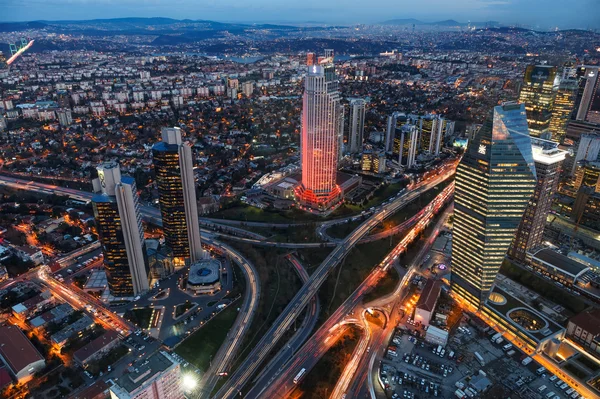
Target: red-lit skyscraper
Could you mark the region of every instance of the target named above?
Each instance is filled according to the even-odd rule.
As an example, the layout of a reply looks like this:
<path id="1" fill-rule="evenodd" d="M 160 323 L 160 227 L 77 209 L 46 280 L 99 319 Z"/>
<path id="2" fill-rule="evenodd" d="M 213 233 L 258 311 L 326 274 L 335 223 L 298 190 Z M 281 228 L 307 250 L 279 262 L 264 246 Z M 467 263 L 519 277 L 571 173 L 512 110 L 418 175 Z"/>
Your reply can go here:
<path id="1" fill-rule="evenodd" d="M 305 79 L 305 89 L 303 97 L 302 127 L 301 140 L 302 174 L 302 181 L 297 191 L 297 198 L 301 204 L 319 211 L 324 211 L 329 209 L 339 201 L 341 195 L 336 180 L 338 166 L 339 138 L 341 111 L 340 99 L 333 60 L 333 52 L 328 50 L 325 57 L 319 57 L 320 61 L 318 65 L 309 66 L 307 75 Z"/>

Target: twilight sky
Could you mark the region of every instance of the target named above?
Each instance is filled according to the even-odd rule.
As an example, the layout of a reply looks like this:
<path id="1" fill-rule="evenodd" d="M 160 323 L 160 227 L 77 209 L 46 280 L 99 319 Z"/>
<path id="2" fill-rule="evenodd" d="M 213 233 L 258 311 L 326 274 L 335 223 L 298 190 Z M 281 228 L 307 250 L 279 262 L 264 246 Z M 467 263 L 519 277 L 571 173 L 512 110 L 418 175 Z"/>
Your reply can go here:
<path id="1" fill-rule="evenodd" d="M 495 20 L 507 24 L 524 24 L 545 29 L 557 26 L 561 28 L 600 28 L 600 0 L 378 0 L 374 1 L 360 0 L 153 0 L 0 0 L 0 21 L 15 21 L 81 19 L 129 17 L 168 17 L 180 19 L 206 19 L 225 22 L 300 22 L 313 21 L 340 24 L 373 23 L 395 18 L 415 18 L 427 21 L 454 19 L 461 22 Z"/>

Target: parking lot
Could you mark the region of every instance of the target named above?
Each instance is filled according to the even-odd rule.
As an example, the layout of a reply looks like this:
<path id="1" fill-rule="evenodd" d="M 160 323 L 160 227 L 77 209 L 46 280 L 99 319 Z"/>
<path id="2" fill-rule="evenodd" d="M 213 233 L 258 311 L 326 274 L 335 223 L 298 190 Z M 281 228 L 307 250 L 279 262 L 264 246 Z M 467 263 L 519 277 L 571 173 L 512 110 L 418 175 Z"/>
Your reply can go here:
<path id="1" fill-rule="evenodd" d="M 481 331 L 481 326 L 469 324 L 468 317 L 463 317 L 458 325 L 451 330 L 447 344 L 444 346 L 425 342 L 422 329 L 407 322 L 398 328 L 389 343 L 385 358 L 382 362 L 379 375 L 388 397 L 393 399 L 402 398 L 427 398 L 431 397 L 450 398 L 462 397 L 467 398 L 497 398 L 518 397 L 536 399 L 580 399 L 580 396 L 559 378 L 549 373 L 534 361 L 526 360 L 527 356 L 502 339 L 498 339 L 494 330 Z"/>

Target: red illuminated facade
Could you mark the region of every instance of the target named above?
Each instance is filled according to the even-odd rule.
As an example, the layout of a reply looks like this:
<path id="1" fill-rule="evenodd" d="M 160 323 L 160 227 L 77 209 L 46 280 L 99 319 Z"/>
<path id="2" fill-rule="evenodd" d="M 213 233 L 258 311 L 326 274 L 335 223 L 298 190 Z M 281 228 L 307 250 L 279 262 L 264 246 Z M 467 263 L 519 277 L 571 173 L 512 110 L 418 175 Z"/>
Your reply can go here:
<path id="1" fill-rule="evenodd" d="M 336 183 L 338 164 L 339 145 L 341 109 L 340 99 L 333 61 L 333 54 L 329 51 L 325 57 L 319 57 L 321 63 L 308 67 L 308 73 L 305 80 L 305 88 L 303 99 L 301 145 L 302 165 L 302 180 L 296 192 L 296 196 L 300 204 L 318 211 L 324 211 L 328 210 L 340 202 L 341 196 L 340 188 Z"/>

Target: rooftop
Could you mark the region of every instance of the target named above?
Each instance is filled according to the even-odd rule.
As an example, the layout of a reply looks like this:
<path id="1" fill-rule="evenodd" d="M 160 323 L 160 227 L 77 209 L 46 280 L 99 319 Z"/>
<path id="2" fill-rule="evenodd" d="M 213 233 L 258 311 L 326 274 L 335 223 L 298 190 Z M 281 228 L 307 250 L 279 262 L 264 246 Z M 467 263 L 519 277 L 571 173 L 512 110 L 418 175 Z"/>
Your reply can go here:
<path id="1" fill-rule="evenodd" d="M 13 373 L 16 374 L 31 364 L 44 359 L 42 356 L 25 335 L 17 326 L 10 325 L 0 327 L 0 354 L 10 368 Z"/>
<path id="2" fill-rule="evenodd" d="M 91 342 L 81 348 L 74 353 L 74 358 L 79 361 L 82 362 L 104 348 L 108 345 L 119 339 L 119 336 L 117 332 L 113 330 L 110 330 L 105 333 Z"/>
<path id="3" fill-rule="evenodd" d="M 210 284 L 214 283 L 219 280 L 220 276 L 220 272 L 221 264 L 218 260 L 210 258 L 208 259 L 204 259 L 194 263 L 190 267 L 188 279 L 188 283 L 192 285 L 199 285 Z"/>
<path id="4" fill-rule="evenodd" d="M 158 352 L 148 358 L 148 363 L 138 368 L 136 372 L 124 375 L 118 382 L 117 386 L 128 393 L 130 393 L 141 386 L 149 380 L 153 378 L 158 374 L 164 372 L 176 363 L 169 356 L 162 352 Z"/>
<path id="5" fill-rule="evenodd" d="M 552 267 L 560 270 L 575 277 L 583 273 L 589 269 L 587 266 L 555 251 L 546 248 L 538 251 L 533 255 L 533 259 L 537 259 Z"/>
<path id="6" fill-rule="evenodd" d="M 600 309 L 595 309 L 593 310 L 585 311 L 578 314 L 572 317 L 569 321 L 580 327 L 585 330 L 590 334 L 594 336 L 600 334 Z"/>
<path id="7" fill-rule="evenodd" d="M 425 310 L 429 311 L 433 311 L 436 303 L 440 294 L 441 286 L 441 281 L 432 279 L 428 279 L 427 283 L 425 285 L 417 303 L 416 308 Z"/>

